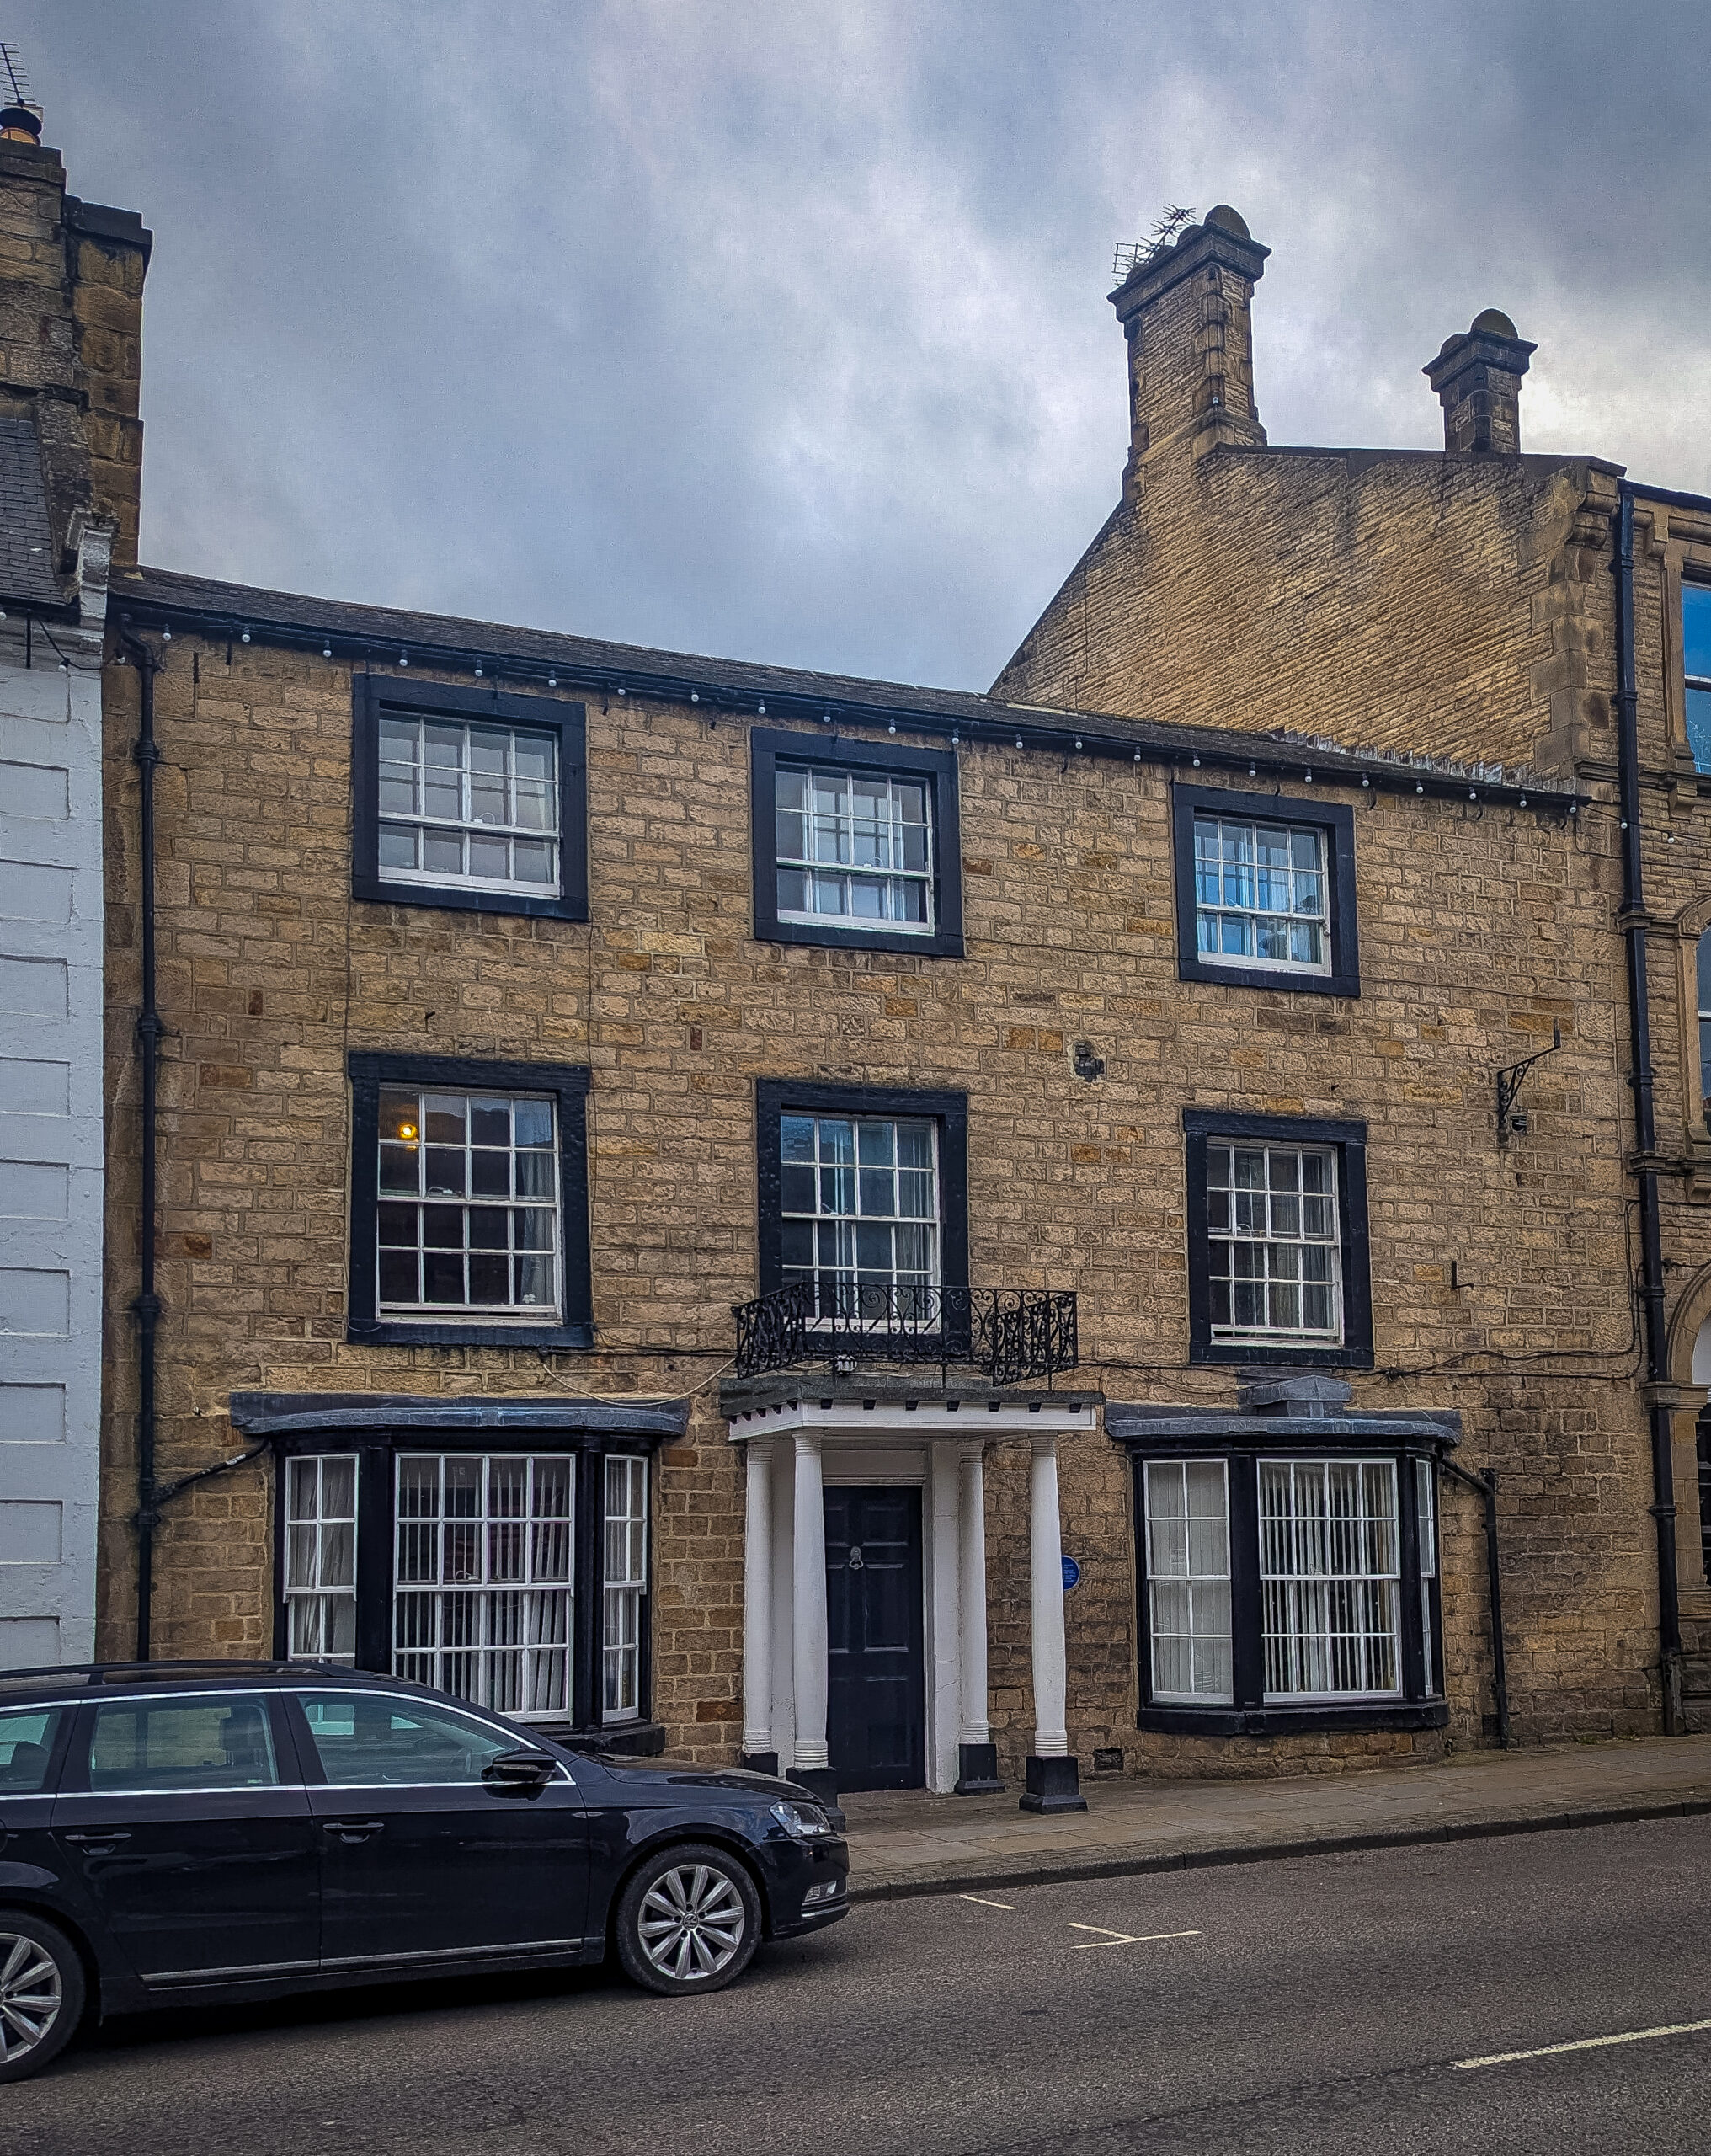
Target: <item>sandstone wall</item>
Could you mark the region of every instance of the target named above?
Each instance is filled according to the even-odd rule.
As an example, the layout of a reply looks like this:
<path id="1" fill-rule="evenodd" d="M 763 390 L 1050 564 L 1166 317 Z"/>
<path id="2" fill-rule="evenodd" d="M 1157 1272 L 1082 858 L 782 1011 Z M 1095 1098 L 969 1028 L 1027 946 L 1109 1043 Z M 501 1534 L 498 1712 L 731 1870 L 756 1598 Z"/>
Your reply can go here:
<path id="1" fill-rule="evenodd" d="M 1078 1289 L 1085 1381 L 1114 1397 L 1229 1401 L 1232 1374 L 1187 1369 L 1181 1109 L 1189 1103 L 1367 1119 L 1377 1362 L 1360 1402 L 1462 1411 L 1466 1463 L 1500 1470 L 1512 1696 L 1523 1735 L 1653 1727 L 1650 1482 L 1634 1369 L 1621 1166 L 1627 1104 L 1612 818 L 1568 826 L 1524 812 L 1354 791 L 1364 994 L 1351 1001 L 1178 980 L 1165 770 L 983 746 L 961 751 L 966 960 L 776 947 L 751 939 L 745 723 L 634 697 L 589 702 L 592 926 L 368 905 L 349 898 L 351 675 L 342 663 L 176 635 L 157 684 L 163 1154 L 161 1473 L 184 1473 L 234 1449 L 225 1405 L 231 1390 L 696 1392 L 690 1436 L 658 1469 L 654 1702 L 676 1751 L 729 1758 L 739 1732 L 742 1518 L 739 1462 L 712 1404 L 733 1336 L 728 1306 L 755 1293 L 754 1081 L 761 1075 L 966 1088 L 970 1098 L 969 1229 L 975 1282 Z M 348 1048 L 589 1063 L 596 1352 L 354 1346 L 345 1340 Z M 125 1652 L 132 1601 L 136 1160 L 136 675 L 117 667 L 109 673 L 109 1180 L 105 1648 Z M 1132 1495 L 1122 1449 L 1091 1435 L 1065 1448 L 1064 1534 L 1085 1574 L 1069 1605 L 1071 1745 L 1179 1771 L 1210 1755 L 1188 1740 L 1136 1737 Z M 268 1476 L 258 1465 L 205 1485 L 172 1508 L 157 1553 L 157 1652 L 268 1652 L 273 1624 Z M 1012 1772 L 1029 1728 L 1026 1459 L 999 1448 L 989 1475 L 993 1722 Z M 1444 1495 L 1447 1661 L 1457 1741 L 1478 1741 L 1490 1710 L 1482 1547 L 1474 1500 Z M 1532 1081 L 1527 1138 L 1495 1144 L 1491 1074 L 1547 1041 L 1555 1019 L 1566 1044 Z M 1297 1765 L 1385 1755 L 1410 1739 L 1299 1740 Z M 1079 1038 L 1106 1060 L 1094 1085 L 1070 1067 Z M 1464 1360 L 1483 1350 L 1524 1359 L 1478 1377 Z"/>

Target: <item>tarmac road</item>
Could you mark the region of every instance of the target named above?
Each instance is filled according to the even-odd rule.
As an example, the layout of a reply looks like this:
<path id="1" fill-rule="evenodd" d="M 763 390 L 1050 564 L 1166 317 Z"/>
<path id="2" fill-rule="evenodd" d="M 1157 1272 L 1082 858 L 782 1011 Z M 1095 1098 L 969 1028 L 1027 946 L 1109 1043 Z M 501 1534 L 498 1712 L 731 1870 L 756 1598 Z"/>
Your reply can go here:
<path id="1" fill-rule="evenodd" d="M 769 1949 L 737 1988 L 701 2002 L 654 2001 L 601 1974 L 388 1988 L 271 2007 L 127 2021 L 83 2041 L 39 2081 L 0 2089 L 0 2145 L 9 2156 L 325 2156 L 355 2150 L 433 2156 L 647 2151 L 647 2156 L 868 2156 L 903 2150 L 958 2156 L 1127 2156 L 1127 2152 L 1410 2156 L 1415 2152 L 1686 2156 L 1711 2150 L 1711 2027 L 1643 2034 L 1711 2020 L 1711 1821 L 1698 1818 L 863 1906 L 819 1940 Z M 1491 2065 L 1459 2063 L 1615 2036 L 1635 2038 Z"/>

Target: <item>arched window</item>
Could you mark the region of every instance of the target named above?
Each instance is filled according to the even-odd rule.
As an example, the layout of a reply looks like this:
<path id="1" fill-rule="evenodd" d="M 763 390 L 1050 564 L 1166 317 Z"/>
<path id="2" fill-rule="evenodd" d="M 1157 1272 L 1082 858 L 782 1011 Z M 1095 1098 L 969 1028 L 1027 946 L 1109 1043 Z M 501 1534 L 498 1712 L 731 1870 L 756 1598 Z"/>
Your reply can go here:
<path id="1" fill-rule="evenodd" d="M 1698 1479 L 1702 1552 L 1705 1577 L 1711 1583 L 1711 1403 L 1698 1417 L 1697 1433 Z M 1695 1339 L 1692 1366 L 1692 1378 L 1693 1384 L 1711 1385 L 1711 1318 L 1701 1326 Z M 1705 1001 L 1704 990 L 1705 939 L 1702 937 L 1700 949 L 1702 1007 Z M 1705 1022 L 1702 1017 L 1702 1040 Z"/>
<path id="2" fill-rule="evenodd" d="M 1711 928 L 1708 928 L 1699 937 L 1697 950 L 1697 993 L 1702 1111 L 1711 1123 Z"/>

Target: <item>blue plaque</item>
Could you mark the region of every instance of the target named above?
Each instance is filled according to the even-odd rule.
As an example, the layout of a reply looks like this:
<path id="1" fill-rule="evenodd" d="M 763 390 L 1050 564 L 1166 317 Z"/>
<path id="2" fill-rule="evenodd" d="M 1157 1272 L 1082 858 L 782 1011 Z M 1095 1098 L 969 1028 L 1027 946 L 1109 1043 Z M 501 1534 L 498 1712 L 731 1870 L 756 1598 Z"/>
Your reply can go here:
<path id="1" fill-rule="evenodd" d="M 1067 1593 L 1078 1585 L 1081 1576 L 1081 1569 L 1078 1561 L 1067 1553 L 1061 1556 L 1063 1590 Z"/>

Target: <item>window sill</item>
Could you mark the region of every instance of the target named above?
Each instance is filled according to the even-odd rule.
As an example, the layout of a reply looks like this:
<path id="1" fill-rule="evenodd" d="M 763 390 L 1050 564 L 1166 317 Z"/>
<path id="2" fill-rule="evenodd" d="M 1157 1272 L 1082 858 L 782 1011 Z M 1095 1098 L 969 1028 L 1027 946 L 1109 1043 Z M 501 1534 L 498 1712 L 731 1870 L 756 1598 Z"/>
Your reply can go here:
<path id="1" fill-rule="evenodd" d="M 1186 980 L 1217 982 L 1245 989 L 1330 995 L 1351 999 L 1359 998 L 1359 976 L 1355 974 L 1275 968 L 1205 959 L 1197 955 L 1179 958 L 1179 978 Z"/>
<path id="2" fill-rule="evenodd" d="M 586 1349 L 594 1346 L 592 1322 L 548 1326 L 385 1321 L 348 1327 L 347 1338 L 351 1344 L 368 1345 L 513 1347 Z"/>
<path id="3" fill-rule="evenodd" d="M 1175 1705 L 1140 1707 L 1137 1719 L 1138 1728 L 1165 1733 L 1228 1737 L 1245 1736 L 1272 1738 L 1293 1734 L 1339 1730 L 1421 1731 L 1446 1726 L 1448 1718 L 1447 1704 L 1442 1700 L 1414 1702 L 1390 1700 L 1341 1705 L 1325 1701 L 1293 1708 L 1196 1707 Z"/>
<path id="4" fill-rule="evenodd" d="M 962 958 L 966 955 L 962 934 L 938 930 L 930 932 L 900 931 L 877 926 L 871 928 L 833 926 L 780 920 L 756 923 L 755 940 L 788 945 L 870 950 L 925 956 Z"/>
<path id="5" fill-rule="evenodd" d="M 1365 1369 L 1373 1368 L 1374 1358 L 1372 1348 L 1351 1345 L 1315 1346 L 1217 1341 L 1191 1349 L 1190 1360 L 1192 1364 L 1257 1365 Z"/>
<path id="6" fill-rule="evenodd" d="M 406 883 L 359 873 L 353 875 L 352 893 L 355 899 L 378 904 L 483 912 L 505 915 L 586 921 L 587 907 L 578 900 L 550 896 L 424 883 Z"/>

